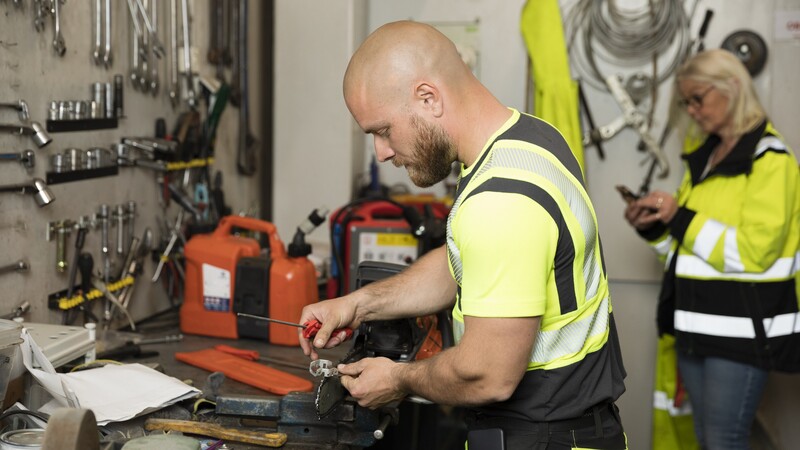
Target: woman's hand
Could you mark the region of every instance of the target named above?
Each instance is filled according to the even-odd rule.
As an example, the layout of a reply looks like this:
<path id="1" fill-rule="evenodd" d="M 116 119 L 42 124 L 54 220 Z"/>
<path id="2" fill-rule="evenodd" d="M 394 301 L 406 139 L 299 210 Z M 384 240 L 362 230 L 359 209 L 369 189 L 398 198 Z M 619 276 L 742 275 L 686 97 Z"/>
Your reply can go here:
<path id="1" fill-rule="evenodd" d="M 649 228 L 658 222 L 666 224 L 672 220 L 677 212 L 678 208 L 677 202 L 672 195 L 663 191 L 655 191 L 644 197 L 629 203 L 625 210 L 625 219 L 634 227 L 638 230 L 644 230 Z"/>

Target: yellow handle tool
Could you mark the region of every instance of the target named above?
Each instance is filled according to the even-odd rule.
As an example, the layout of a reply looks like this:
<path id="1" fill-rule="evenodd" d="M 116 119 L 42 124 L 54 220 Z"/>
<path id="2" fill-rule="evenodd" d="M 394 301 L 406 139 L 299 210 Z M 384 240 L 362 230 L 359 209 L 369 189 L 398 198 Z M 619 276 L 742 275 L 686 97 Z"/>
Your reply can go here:
<path id="1" fill-rule="evenodd" d="M 157 430 L 178 431 L 185 433 L 199 435 L 240 442 L 266 446 L 267 447 L 282 447 L 288 439 L 286 433 L 268 433 L 227 428 L 211 423 L 182 420 L 164 419 L 151 418 L 145 421 L 145 429 L 149 431 Z"/>

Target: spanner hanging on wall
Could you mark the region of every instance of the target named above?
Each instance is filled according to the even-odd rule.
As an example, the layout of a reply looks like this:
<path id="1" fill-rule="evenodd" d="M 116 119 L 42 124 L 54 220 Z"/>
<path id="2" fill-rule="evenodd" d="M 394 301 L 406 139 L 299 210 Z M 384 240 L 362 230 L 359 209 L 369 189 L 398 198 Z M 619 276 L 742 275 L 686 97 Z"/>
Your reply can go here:
<path id="1" fill-rule="evenodd" d="M 93 3 L 93 9 L 94 25 L 92 26 L 94 47 L 92 53 L 92 59 L 96 65 L 102 65 L 107 69 L 111 67 L 113 61 L 112 48 L 112 17 L 111 0 L 95 0 Z"/>
<path id="2" fill-rule="evenodd" d="M 248 79 L 247 75 L 248 59 L 247 55 L 248 31 L 247 23 L 248 17 L 248 0 L 233 0 L 238 2 L 238 22 L 236 43 L 238 60 L 237 62 L 239 86 L 241 94 L 239 109 L 239 134 L 237 156 L 237 170 L 241 175 L 251 176 L 256 173 L 256 151 L 258 142 L 251 132 L 249 122 Z"/>

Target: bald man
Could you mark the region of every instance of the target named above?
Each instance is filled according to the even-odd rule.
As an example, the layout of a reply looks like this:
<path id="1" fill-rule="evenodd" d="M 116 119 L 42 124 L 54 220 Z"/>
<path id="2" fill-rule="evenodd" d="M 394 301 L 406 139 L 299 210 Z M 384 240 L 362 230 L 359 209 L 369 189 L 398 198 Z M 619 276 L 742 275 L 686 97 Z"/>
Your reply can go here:
<path id="1" fill-rule="evenodd" d="M 560 133 L 547 123 L 502 105 L 474 76 L 461 59 L 453 43 L 431 26 L 404 21 L 386 24 L 371 34 L 354 54 L 345 73 L 343 88 L 346 104 L 359 126 L 373 137 L 377 158 L 406 168 L 413 183 L 425 188 L 446 178 L 455 160 L 461 164 L 457 195 L 447 221 L 447 244 L 423 256 L 401 274 L 369 285 L 346 296 L 305 307 L 300 322 L 317 318 L 323 325 L 313 342 L 300 337 L 304 354 L 317 358 L 317 349 L 338 346 L 345 336 L 332 334 L 339 327 L 357 328 L 363 322 L 427 315 L 451 307 L 456 345 L 428 359 L 400 364 L 385 358 L 367 358 L 339 367 L 342 384 L 362 406 L 376 408 L 413 394 L 440 404 L 467 407 L 470 450 L 479 450 L 482 437 L 511 449 L 626 449 L 626 441 L 614 401 L 624 392 L 624 372 L 616 334 L 594 211 L 587 194 L 580 167 Z"/>

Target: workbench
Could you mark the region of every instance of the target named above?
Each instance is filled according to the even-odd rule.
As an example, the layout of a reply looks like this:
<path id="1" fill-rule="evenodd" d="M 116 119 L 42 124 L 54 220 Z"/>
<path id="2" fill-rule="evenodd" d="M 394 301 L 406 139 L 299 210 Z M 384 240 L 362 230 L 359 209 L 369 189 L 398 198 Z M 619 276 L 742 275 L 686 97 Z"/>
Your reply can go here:
<path id="1" fill-rule="evenodd" d="M 310 359 L 304 355 L 299 347 L 289 347 L 272 345 L 264 341 L 249 339 L 236 340 L 192 335 L 183 335 L 183 339 L 177 342 L 159 343 L 140 346 L 143 352 L 158 352 L 158 356 L 123 360 L 123 362 L 155 365 L 166 374 L 183 381 L 187 381 L 201 390 L 206 386 L 208 378 L 211 372 L 176 360 L 174 356 L 175 352 L 189 352 L 211 348 L 216 345 L 223 344 L 243 349 L 259 351 L 260 356 L 280 359 L 300 365 L 308 366 Z M 226 377 L 223 383 L 219 386 L 218 395 L 235 395 L 261 397 L 276 395 Z M 137 434 L 145 418 L 137 418 L 130 421 L 117 424 L 111 424 L 110 428 L 124 430 L 129 433 Z M 307 369 L 302 369 L 274 364 L 266 364 L 272 367 L 303 378 L 314 381 L 315 389 L 317 383 Z M 339 361 L 350 347 L 346 345 L 339 348 L 319 351 L 321 358 Z M 226 441 L 228 448 L 239 450 L 262 449 L 267 447 L 250 444 Z M 142 335 L 146 339 L 160 336 L 180 334 L 180 330 L 176 328 L 153 334 Z M 288 442 L 281 449 L 309 449 L 308 444 L 301 445 Z M 115 336 L 117 341 L 132 337 L 130 333 L 121 333 Z M 268 432 L 276 430 L 253 428 L 246 429 Z M 228 423 L 232 418 L 219 416 Z M 164 417 L 157 412 L 152 414 L 159 417 Z M 101 341 L 99 347 L 105 347 Z"/>

